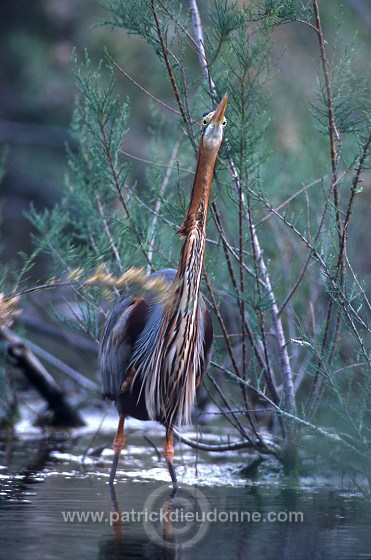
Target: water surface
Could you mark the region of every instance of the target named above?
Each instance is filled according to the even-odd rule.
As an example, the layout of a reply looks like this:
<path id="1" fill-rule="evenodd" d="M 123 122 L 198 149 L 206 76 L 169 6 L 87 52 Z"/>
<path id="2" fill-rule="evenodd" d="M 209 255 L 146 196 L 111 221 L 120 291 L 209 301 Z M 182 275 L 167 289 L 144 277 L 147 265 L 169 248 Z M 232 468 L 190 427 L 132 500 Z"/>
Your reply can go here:
<path id="1" fill-rule="evenodd" d="M 155 447 L 162 447 L 162 432 L 160 427 L 148 424 L 146 431 L 151 443 L 143 439 L 143 425 L 133 423 L 129 429 L 129 444 L 121 460 L 115 492 L 111 493 L 108 484 L 109 465 L 112 457 L 110 449 L 100 453 L 104 444 L 112 438 L 111 426 L 92 441 L 92 434 L 84 433 L 70 437 L 43 438 L 24 434 L 10 447 L 2 444 L 0 455 L 2 467 L 0 471 L 0 557 L 19 560 L 90 559 L 153 559 L 160 558 L 203 559 L 228 558 L 255 559 L 278 558 L 282 559 L 371 560 L 371 504 L 364 496 L 346 487 L 337 487 L 323 480 L 286 481 L 273 462 L 266 465 L 255 481 L 244 478 L 239 474 L 241 466 L 249 462 L 249 456 L 240 452 L 228 454 L 198 454 L 184 446 L 177 450 L 176 461 L 181 490 L 172 498 L 168 474 L 163 461 L 159 461 Z M 93 442 L 94 452 L 85 453 Z"/>

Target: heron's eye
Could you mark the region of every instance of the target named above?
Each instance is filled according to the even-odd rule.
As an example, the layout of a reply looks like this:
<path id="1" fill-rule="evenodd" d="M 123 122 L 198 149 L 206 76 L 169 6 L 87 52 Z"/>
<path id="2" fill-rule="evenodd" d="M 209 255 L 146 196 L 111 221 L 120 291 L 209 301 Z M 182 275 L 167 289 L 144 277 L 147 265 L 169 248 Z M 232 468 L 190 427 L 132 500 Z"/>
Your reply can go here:
<path id="1" fill-rule="evenodd" d="M 211 112 L 212 113 L 208 112 L 210 113 L 204 113 L 202 121 L 203 126 L 207 126 L 209 123 L 211 119 L 213 113 Z"/>
<path id="2" fill-rule="evenodd" d="M 222 126 L 225 127 L 227 123 L 227 121 L 225 118 L 222 123 Z"/>

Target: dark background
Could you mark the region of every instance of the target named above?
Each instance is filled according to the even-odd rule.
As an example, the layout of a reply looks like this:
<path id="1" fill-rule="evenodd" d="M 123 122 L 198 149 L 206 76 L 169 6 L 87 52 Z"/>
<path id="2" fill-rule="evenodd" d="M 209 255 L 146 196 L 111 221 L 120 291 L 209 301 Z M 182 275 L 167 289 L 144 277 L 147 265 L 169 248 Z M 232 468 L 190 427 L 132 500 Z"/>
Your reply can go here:
<path id="1" fill-rule="evenodd" d="M 79 55 L 86 47 L 94 63 L 103 57 L 105 47 L 125 69 L 153 94 L 171 102 L 171 93 L 155 57 L 144 42 L 110 26 L 98 25 L 108 16 L 99 0 L 40 0 L 32 3 L 27 0 L 2 0 L 0 7 L 0 146 L 7 147 L 5 175 L 0 185 L 0 202 L 2 206 L 0 264 L 10 264 L 11 269 L 16 270 L 20 266 L 19 251 L 29 252 L 32 248 L 31 227 L 24 215 L 32 202 L 38 210 L 49 206 L 59 200 L 63 188 L 66 160 L 65 144 L 70 140 L 68 130 L 77 93 L 71 57 L 74 47 Z M 272 91 L 277 120 L 273 119 L 270 135 L 273 154 L 288 161 L 293 158 L 301 158 L 300 138 L 306 129 L 307 102 L 316 87 L 316 73 L 318 62 L 317 46 L 308 29 L 296 24 L 280 27 L 276 34 L 276 50 L 278 54 L 286 47 L 278 65 Z M 337 33 L 337 48 L 341 51 L 345 44 L 355 39 L 359 50 L 357 61 L 359 73 L 368 72 L 371 58 L 370 32 L 371 10 L 364 0 L 348 0 L 344 2 L 343 24 L 338 32 L 335 16 L 339 11 L 340 2 L 331 0 L 320 4 L 324 31 L 331 42 Z M 150 115 L 148 99 L 123 77 L 119 75 L 118 84 L 123 100 L 129 95 L 131 108 L 130 131 L 125 140 L 125 150 L 138 156 L 146 157 L 146 145 Z M 45 260 L 40 259 L 40 268 L 30 272 L 33 280 L 43 277 Z M 133 163 L 133 177 L 142 181 L 142 166 Z M 362 269 L 369 268 L 367 256 L 362 252 L 358 257 Z M 202 13 L 206 18 L 207 2 L 200 2 Z M 198 72 L 197 58 L 188 62 Z M 369 192 L 364 210 L 369 209 Z"/>

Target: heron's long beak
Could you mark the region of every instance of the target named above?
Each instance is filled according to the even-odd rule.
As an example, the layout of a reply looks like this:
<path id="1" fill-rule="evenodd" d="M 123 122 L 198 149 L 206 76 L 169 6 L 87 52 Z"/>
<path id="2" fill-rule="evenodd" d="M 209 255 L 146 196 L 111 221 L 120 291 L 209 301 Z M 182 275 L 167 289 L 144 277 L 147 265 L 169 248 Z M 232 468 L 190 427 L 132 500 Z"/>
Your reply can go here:
<path id="1" fill-rule="evenodd" d="M 217 123 L 221 124 L 222 123 L 224 119 L 224 115 L 226 107 L 228 100 L 228 95 L 226 94 L 222 99 L 221 101 L 217 107 L 211 120 L 212 125 L 214 125 Z"/>

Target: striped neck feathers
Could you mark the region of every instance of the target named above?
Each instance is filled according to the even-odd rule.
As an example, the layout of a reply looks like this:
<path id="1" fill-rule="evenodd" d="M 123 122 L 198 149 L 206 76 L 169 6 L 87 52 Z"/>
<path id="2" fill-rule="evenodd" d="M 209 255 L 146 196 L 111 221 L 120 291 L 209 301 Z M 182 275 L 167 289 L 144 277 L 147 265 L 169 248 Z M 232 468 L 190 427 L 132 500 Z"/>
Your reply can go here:
<path id="1" fill-rule="evenodd" d="M 180 236 L 188 236 L 194 229 L 198 229 L 202 231 L 205 236 L 206 223 L 212 180 L 218 149 L 208 149 L 202 148 L 202 144 L 200 144 L 199 154 L 195 176 L 191 194 L 190 203 L 186 218 L 178 232 Z"/>

